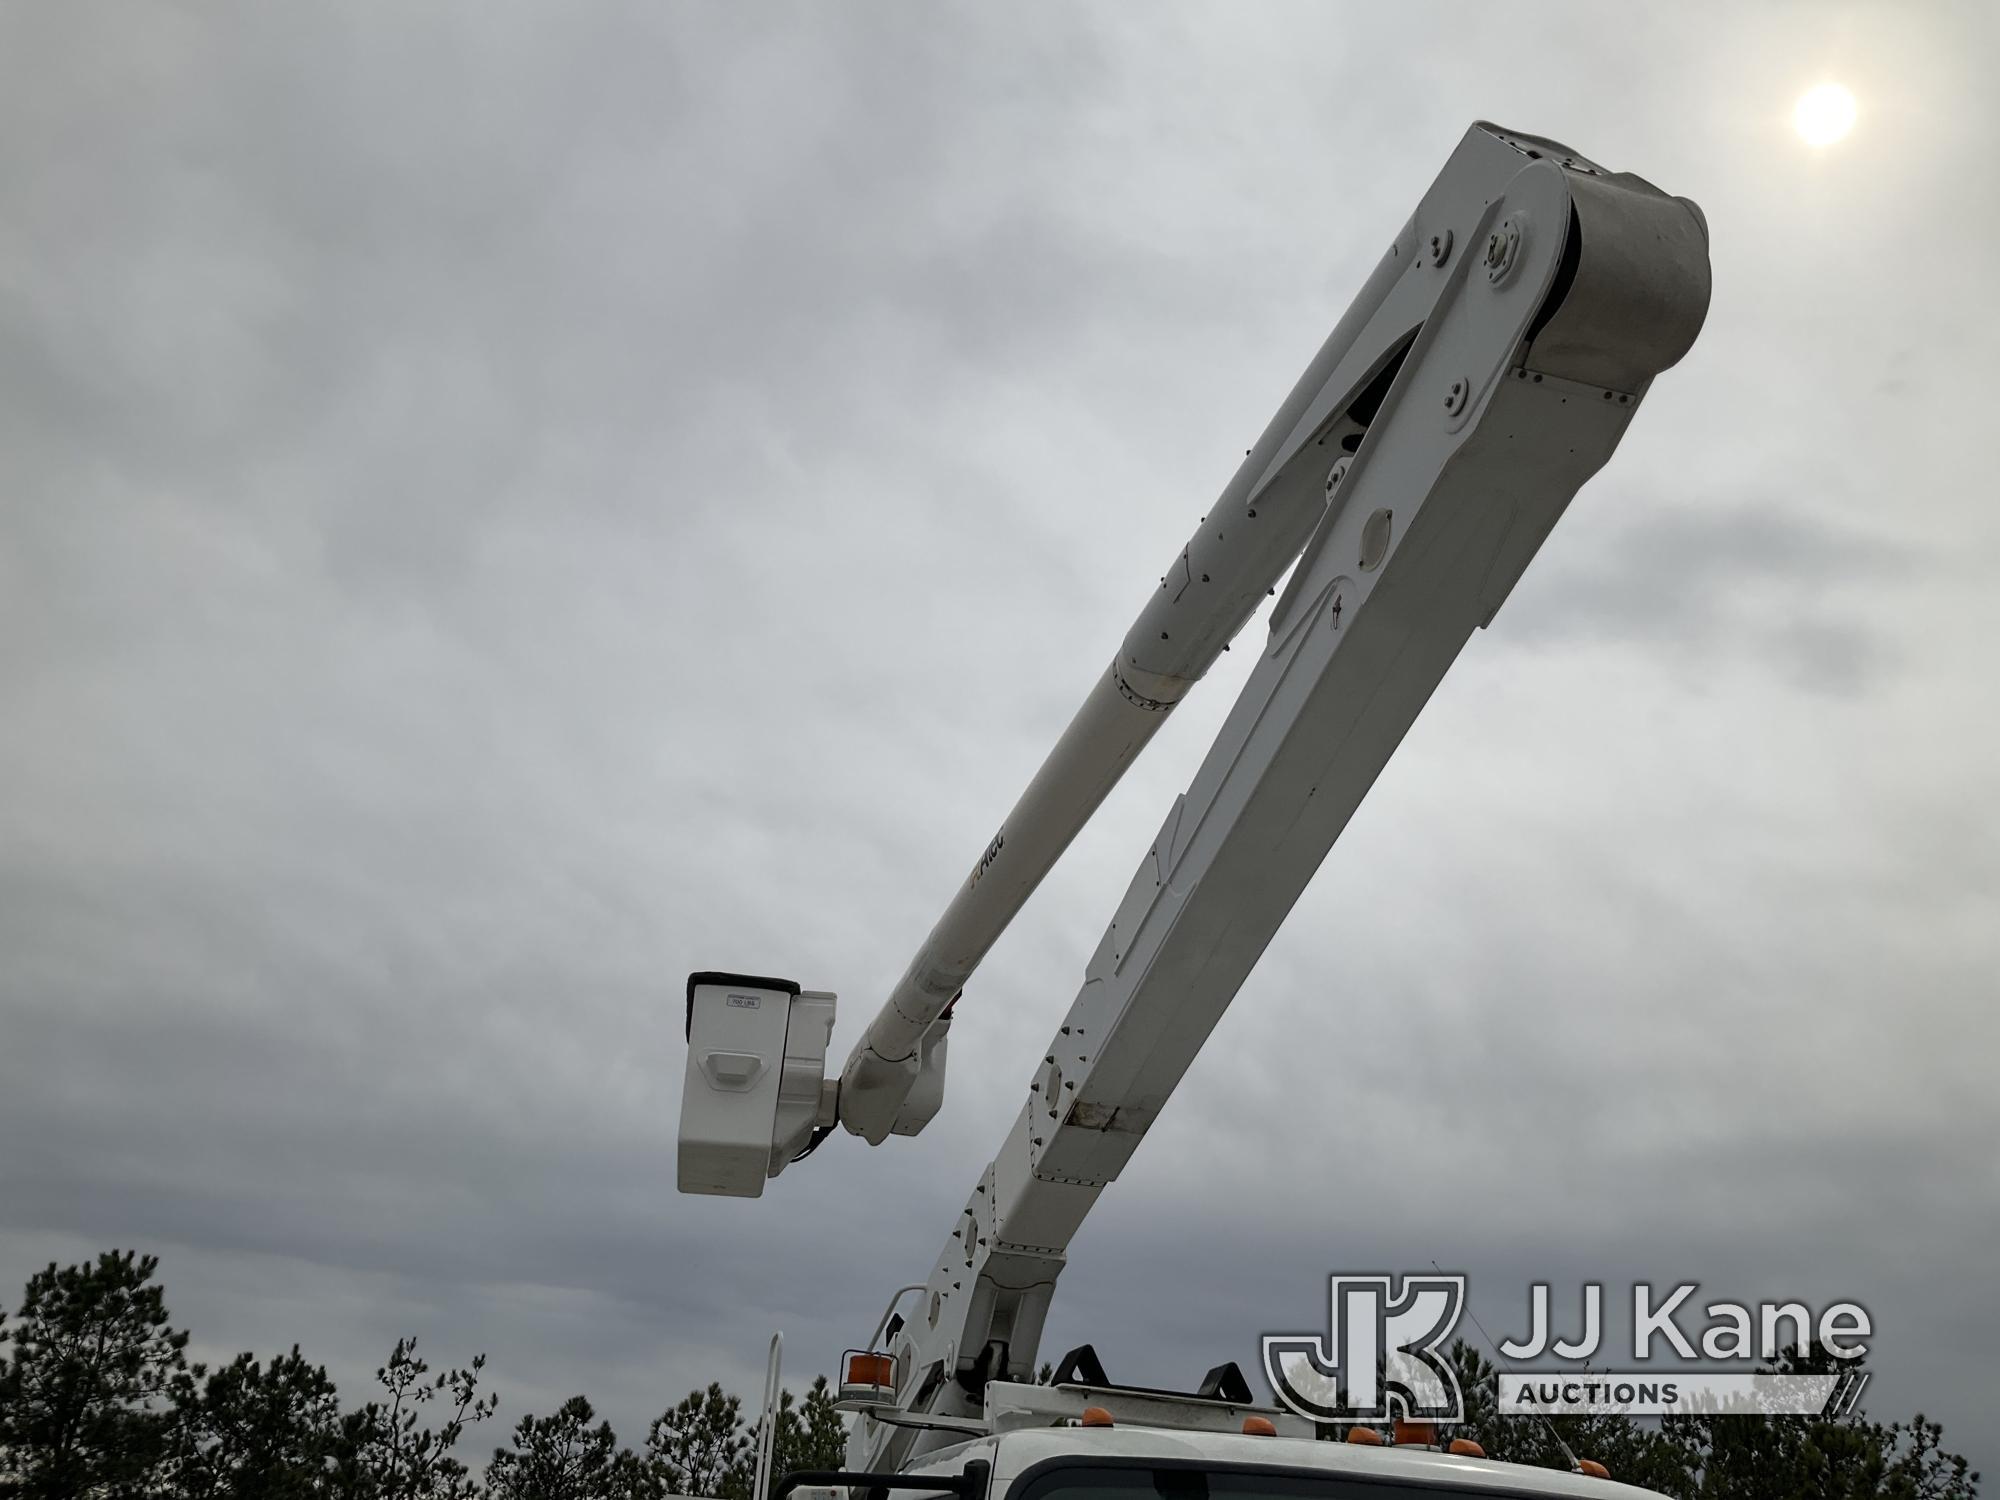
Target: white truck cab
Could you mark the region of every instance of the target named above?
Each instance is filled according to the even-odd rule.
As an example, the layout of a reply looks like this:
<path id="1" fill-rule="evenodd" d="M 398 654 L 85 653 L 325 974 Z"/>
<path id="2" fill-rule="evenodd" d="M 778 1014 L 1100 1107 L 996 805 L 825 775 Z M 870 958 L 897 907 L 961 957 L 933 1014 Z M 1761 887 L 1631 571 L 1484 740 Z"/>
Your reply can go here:
<path id="1" fill-rule="evenodd" d="M 773 1492 L 773 1500 L 947 1500 L 1354 1500 L 1450 1500 L 1451 1496 L 1547 1497 L 1551 1500 L 1660 1500 L 1655 1492 L 1616 1482 L 1598 1472 L 1574 1472 L 1489 1460 L 1466 1442 L 1444 1448 L 1426 1440 L 1429 1429 L 1413 1428 L 1418 1440 L 1389 1444 L 1371 1429 L 1342 1441 L 1321 1440 L 1310 1424 L 1290 1412 L 1243 1402 L 1113 1386 L 992 1384 L 986 1390 L 985 1430 L 933 1449 L 891 1476 L 844 1472 L 788 1475 Z M 880 1443 L 866 1428 L 894 1414 L 861 1407 L 855 1449 L 870 1452 Z"/>
<path id="2" fill-rule="evenodd" d="M 967 1500 L 1427 1500 L 1422 1492 L 1583 1500 L 1659 1500 L 1655 1492 L 1593 1476 L 1456 1454 L 1429 1447 L 1369 1445 L 1297 1437 L 1178 1431 L 1139 1426 L 1003 1432 L 927 1456 L 907 1477 L 960 1475 L 975 1460 L 988 1465 L 984 1490 Z"/>

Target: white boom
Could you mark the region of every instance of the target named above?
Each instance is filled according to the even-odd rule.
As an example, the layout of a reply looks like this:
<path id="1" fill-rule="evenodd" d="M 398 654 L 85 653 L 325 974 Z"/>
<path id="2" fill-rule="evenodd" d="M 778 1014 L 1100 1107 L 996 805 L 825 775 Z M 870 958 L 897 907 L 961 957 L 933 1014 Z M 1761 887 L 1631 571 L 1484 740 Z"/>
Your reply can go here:
<path id="1" fill-rule="evenodd" d="M 1369 382 L 1394 373 L 1406 339 L 1452 296 L 1497 286 L 1485 273 L 1480 234 L 1503 233 L 1501 254 L 1518 255 L 1526 210 L 1485 214 L 1531 151 L 1576 178 L 1603 175 L 1562 147 L 1475 126 L 1402 236 L 1398 237 L 1196 532 L 1174 560 L 1109 667 L 979 859 L 848 1060 L 841 1081 L 839 1116 L 846 1128 L 877 1145 L 890 1133 L 914 1134 L 932 1117 L 941 1099 L 941 1077 L 911 1097 L 925 1068 L 942 1069 L 949 1007 L 1022 905 L 1180 699 L 1203 676 L 1328 514 L 1334 480 L 1312 457 L 1346 452 L 1369 424 L 1381 395 Z M 1573 347 L 1569 368 L 1585 383 L 1605 384 L 1620 371 L 1578 365 Z M 1566 224 L 1535 225 L 1540 248 L 1561 250 Z M 1624 205 L 1615 192 L 1594 194 L 1592 212 L 1602 218 Z M 1694 333 L 1695 323 L 1637 330 L 1655 338 Z M 1688 205 L 1680 214 L 1682 238 L 1701 234 Z M 1623 389 L 1612 402 L 1628 415 L 1640 392 Z M 1490 393 L 1468 387 L 1461 398 L 1468 408 Z M 1472 379 L 1470 368 L 1446 376 L 1440 403 L 1453 379 Z M 1627 359 L 1643 362 L 1646 350 L 1630 349 Z M 1481 349 L 1488 360 L 1510 351 Z"/>
<path id="2" fill-rule="evenodd" d="M 774 1175 L 795 1155 L 809 1114 L 822 1131 L 838 1119 L 871 1142 L 918 1129 L 938 1107 L 948 1009 L 987 950 L 1177 700 L 1200 678 L 1286 567 L 1298 559 L 1258 661 L 1211 750 L 1144 856 L 999 1152 L 975 1186 L 909 1317 L 892 1333 L 893 1397 L 857 1425 L 849 1460 L 860 1470 L 896 1469 L 956 1419 L 976 1416 L 986 1382 L 1033 1372 L 1045 1312 L 1068 1245 L 1104 1186 L 1117 1177 L 1355 809 L 1474 629 L 1489 622 L 1576 490 L 1608 459 L 1654 376 L 1688 351 L 1706 314 L 1710 283 L 1705 226 L 1696 207 L 1629 175 L 1608 173 L 1557 144 L 1474 125 L 1145 608 L 1114 660 L 851 1055 L 838 1087 L 814 1091 L 808 1056 L 823 1053 L 827 1015 L 811 1009 L 783 1057 L 790 1123 L 764 1132 L 756 1087 L 778 1099 L 769 1041 L 739 1053 L 709 1039 L 750 1035 L 754 1007 L 805 1003 L 785 981 L 738 980 L 690 990 L 690 1057 L 683 1117 L 683 1187 L 691 1149 L 739 1137 L 747 1162 Z M 741 1177 L 712 1191 L 761 1191 Z"/>

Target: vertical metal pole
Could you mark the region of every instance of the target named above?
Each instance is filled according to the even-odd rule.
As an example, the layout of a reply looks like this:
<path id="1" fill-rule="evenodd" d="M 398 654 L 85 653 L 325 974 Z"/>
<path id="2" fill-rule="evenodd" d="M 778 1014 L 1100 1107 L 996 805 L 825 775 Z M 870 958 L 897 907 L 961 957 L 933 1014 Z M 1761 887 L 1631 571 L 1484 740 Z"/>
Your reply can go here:
<path id="1" fill-rule="evenodd" d="M 780 1375 L 782 1332 L 775 1332 L 770 1342 L 764 1396 L 764 1405 L 752 1500 L 768 1500 L 771 1478 L 771 1468 L 780 1396 Z"/>

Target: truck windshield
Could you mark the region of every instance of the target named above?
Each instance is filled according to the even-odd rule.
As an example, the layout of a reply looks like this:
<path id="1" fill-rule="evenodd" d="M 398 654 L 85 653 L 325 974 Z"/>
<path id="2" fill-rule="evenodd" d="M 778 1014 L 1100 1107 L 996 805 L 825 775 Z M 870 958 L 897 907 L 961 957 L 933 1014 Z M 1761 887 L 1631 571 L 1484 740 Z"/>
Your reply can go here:
<path id="1" fill-rule="evenodd" d="M 1442 1487 L 1387 1482 L 1318 1470 L 1230 1466 L 1185 1461 L 1075 1464 L 1065 1461 L 1029 1469 L 1012 1484 L 1006 1500 L 1439 1500 Z M 1497 1487 L 1451 1486 L 1445 1494 L 1526 1494 Z"/>

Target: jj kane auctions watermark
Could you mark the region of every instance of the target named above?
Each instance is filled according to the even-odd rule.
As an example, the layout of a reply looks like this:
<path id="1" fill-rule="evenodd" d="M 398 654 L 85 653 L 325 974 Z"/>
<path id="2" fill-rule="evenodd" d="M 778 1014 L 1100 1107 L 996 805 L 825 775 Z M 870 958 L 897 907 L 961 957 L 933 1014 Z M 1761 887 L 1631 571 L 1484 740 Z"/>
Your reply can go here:
<path id="1" fill-rule="evenodd" d="M 1696 1302 L 1698 1282 L 1663 1286 L 1642 1282 L 1621 1290 L 1631 1310 L 1631 1360 L 1650 1363 L 1645 1370 L 1606 1370 L 1593 1367 L 1604 1348 L 1605 1284 L 1583 1285 L 1580 1324 L 1572 1338 L 1556 1334 L 1547 1282 L 1530 1285 L 1527 1335 L 1498 1341 L 1498 1410 L 1503 1414 L 1619 1413 L 1648 1416 L 1700 1412 L 1840 1415 L 1853 1409 L 1868 1376 L 1838 1366 L 1864 1357 L 1873 1329 L 1869 1312 L 1855 1301 L 1834 1302 L 1816 1311 L 1803 1302 Z M 1366 1274 L 1331 1277 L 1328 1334 L 1267 1334 L 1262 1341 L 1265 1372 L 1282 1404 L 1314 1421 L 1464 1420 L 1464 1397 L 1456 1367 L 1445 1352 L 1466 1306 L 1466 1278 L 1460 1274 Z M 1697 1361 L 1723 1365 L 1776 1360 L 1786 1349 L 1815 1344 L 1837 1363 L 1829 1374 L 1693 1368 Z M 1515 1368 L 1515 1361 L 1562 1360 L 1558 1367 Z"/>

